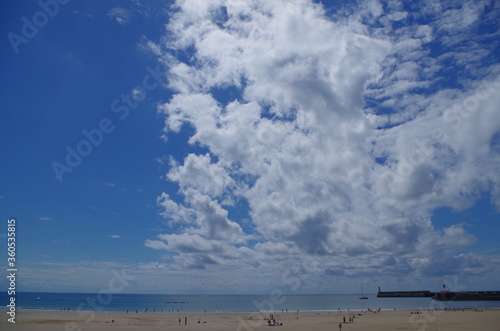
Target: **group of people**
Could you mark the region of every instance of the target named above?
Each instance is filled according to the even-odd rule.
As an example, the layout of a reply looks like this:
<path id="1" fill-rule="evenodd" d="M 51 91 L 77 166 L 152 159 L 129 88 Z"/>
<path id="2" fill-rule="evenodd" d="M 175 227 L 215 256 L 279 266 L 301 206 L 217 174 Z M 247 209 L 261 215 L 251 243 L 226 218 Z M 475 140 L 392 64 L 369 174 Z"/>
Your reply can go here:
<path id="1" fill-rule="evenodd" d="M 354 313 L 350 313 L 349 316 L 348 324 L 349 323 L 354 323 L 355 315 Z M 339 330 L 343 329 L 342 328 L 342 324 L 344 323 L 345 325 L 346 321 L 346 316 L 343 316 L 343 322 L 339 322 Z"/>
<path id="2" fill-rule="evenodd" d="M 169 309 L 166 311 L 170 312 L 174 312 L 176 311 L 178 312 L 182 312 L 183 310 L 183 308 L 179 308 L 181 309 Z M 147 308 L 141 311 L 145 312 L 144 313 L 150 312 L 152 311 L 147 309 L 149 308 Z M 137 309 L 136 308 L 135 313 L 137 313 L 140 311 Z M 164 310 L 162 309 L 158 311 L 160 312 L 164 312 Z M 128 310 L 127 308 L 126 313 L 129 313 L 129 309 Z M 153 309 L 153 312 L 156 312 L 156 309 Z M 206 314 L 206 309 L 205 312 Z M 69 308 L 68 309 L 69 311 Z"/>
<path id="3" fill-rule="evenodd" d="M 268 320 L 268 326 L 282 326 L 283 324 L 284 323 L 277 322 L 274 320 L 270 321 L 272 320 Z"/>
<path id="4" fill-rule="evenodd" d="M 188 325 L 188 317 L 184 317 L 184 325 Z M 204 324 L 208 323 L 205 321 L 201 322 L 201 321 L 199 318 L 197 322 L 199 324 L 203 323 Z M 181 325 L 182 321 L 182 320 L 179 316 L 178 320 L 178 324 Z"/>
<path id="5" fill-rule="evenodd" d="M 273 314 L 270 314 L 268 318 L 263 318 L 266 320 L 268 320 L 268 326 L 282 326 L 283 324 L 284 323 L 276 322 L 275 318 Z"/>
<path id="6" fill-rule="evenodd" d="M 379 308 L 375 310 L 369 308 L 364 312 L 372 312 L 376 313 L 381 312 L 381 308 Z M 397 308 L 394 308 L 394 312 L 396 309 Z"/>
<path id="7" fill-rule="evenodd" d="M 351 314 L 350 312 L 349 317 L 348 323 L 354 323 L 355 318 L 355 314 L 353 313 Z M 345 323 L 343 324 L 347 323 L 346 320 L 346 316 L 343 316 L 343 322 L 340 322 L 339 323 L 339 331 L 342 327 L 342 324 Z"/>
<path id="8" fill-rule="evenodd" d="M 349 323 L 354 323 L 355 315 L 354 313 L 350 314 L 349 315 Z M 346 318 L 344 315 L 343 319 L 343 323 L 346 323 Z"/>

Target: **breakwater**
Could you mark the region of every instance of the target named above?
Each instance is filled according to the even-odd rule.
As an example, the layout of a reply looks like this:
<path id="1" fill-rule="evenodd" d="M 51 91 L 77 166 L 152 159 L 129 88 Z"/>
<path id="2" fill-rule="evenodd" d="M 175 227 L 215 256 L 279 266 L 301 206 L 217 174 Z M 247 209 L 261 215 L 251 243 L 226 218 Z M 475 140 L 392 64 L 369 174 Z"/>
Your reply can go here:
<path id="1" fill-rule="evenodd" d="M 379 290 L 376 297 L 383 298 L 392 298 L 415 297 L 429 297 L 439 301 L 500 301 L 500 291 L 469 291 L 453 292 L 449 291 L 433 292 L 425 290 L 417 291 L 381 291 L 379 286 Z"/>

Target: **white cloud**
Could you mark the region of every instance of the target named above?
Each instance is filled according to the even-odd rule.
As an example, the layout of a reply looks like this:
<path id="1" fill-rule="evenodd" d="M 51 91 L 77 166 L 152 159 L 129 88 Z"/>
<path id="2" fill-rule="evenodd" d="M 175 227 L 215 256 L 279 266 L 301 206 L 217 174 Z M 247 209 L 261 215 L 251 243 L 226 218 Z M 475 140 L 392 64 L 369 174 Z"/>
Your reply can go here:
<path id="1" fill-rule="evenodd" d="M 141 41 L 138 45 L 139 49 L 145 52 L 155 54 L 153 55 L 159 56 L 162 54 L 161 47 L 159 44 L 152 42 L 154 41 L 149 40 L 144 36 L 143 36 Z"/>
<path id="2" fill-rule="evenodd" d="M 79 11 L 75 10 L 74 12 L 73 10 L 73 14 L 77 15 L 81 15 L 88 18 L 92 18 L 95 17 L 91 14 L 84 11 Z"/>
<path id="3" fill-rule="evenodd" d="M 447 206 L 458 209 L 470 206 L 481 193 L 490 194 L 498 205 L 500 183 L 496 168 L 500 156 L 491 146 L 500 129 L 498 120 L 499 88 L 498 69 L 491 65 L 489 76 L 470 70 L 459 87 L 436 88 L 445 77 L 443 70 L 451 67 L 444 59 L 429 54 L 427 43 L 437 40 L 456 62 L 478 65 L 488 52 L 459 50 L 461 54 L 452 54 L 444 40 L 465 15 L 468 20 L 457 35 L 470 33 L 484 6 L 471 4 L 451 10 L 445 18 L 425 25 L 411 24 L 396 30 L 390 22 L 403 22 L 410 15 L 397 6 L 387 10 L 377 1 L 365 1 L 362 10 L 347 18 L 330 20 L 319 5 L 306 1 L 182 1 L 170 22 L 164 47 L 182 51 L 192 48 L 195 52 L 182 62 L 165 53 L 163 60 L 170 64 L 170 88 L 177 93 L 158 109 L 165 117 L 165 133 L 180 132 L 187 123 L 195 129 L 188 142 L 203 148 L 203 152 L 173 161 L 166 178 L 177 184 L 184 201 L 175 201 L 165 193 L 158 200 L 166 219 L 183 227 L 180 234 L 165 234 L 146 242 L 147 246 L 177 254 L 173 263 L 182 268 L 207 268 L 234 264 L 233 257 L 245 255 L 247 263 L 267 271 L 271 260 L 286 271 L 297 261 L 313 261 L 309 266 L 320 275 L 393 275 L 398 272 L 406 275 L 473 274 L 485 269 L 484 257 L 474 254 L 456 254 L 476 241 L 460 224 L 441 230 L 434 227 L 431 218 L 434 208 Z M 241 199 L 248 203 L 251 231 L 230 215 L 228 209 Z M 430 7 L 430 2 L 424 4 L 427 15 L 435 15 L 443 8 Z M 384 27 L 372 28 L 378 19 Z M 229 99 L 215 90 L 226 91 Z M 308 273 L 301 266 L 297 272 Z M 310 281 L 320 279 L 310 274 Z"/>
<path id="4" fill-rule="evenodd" d="M 119 7 L 114 7 L 107 12 L 107 15 L 116 20 L 119 24 L 124 25 L 128 24 L 130 21 L 130 19 L 133 15 L 132 11 L 128 9 Z"/>
<path id="5" fill-rule="evenodd" d="M 168 179 L 179 184 L 181 190 L 185 192 L 189 188 L 193 188 L 201 193 L 210 195 L 216 197 L 221 197 L 225 189 L 234 185 L 232 179 L 222 165 L 211 163 L 209 154 L 201 155 L 189 154 L 185 159 L 183 165 L 173 164 L 171 169 L 167 175 Z"/>
<path id="6" fill-rule="evenodd" d="M 175 201 L 171 200 L 168 194 L 162 193 L 162 195 L 157 198 L 157 204 L 164 209 L 161 214 L 164 218 L 176 222 L 194 223 L 194 219 L 195 215 L 190 209 L 176 203 Z"/>
<path id="7" fill-rule="evenodd" d="M 137 88 L 133 88 L 131 91 L 131 94 L 134 100 L 139 101 L 143 101 L 145 99 L 146 95 L 143 90 Z"/>

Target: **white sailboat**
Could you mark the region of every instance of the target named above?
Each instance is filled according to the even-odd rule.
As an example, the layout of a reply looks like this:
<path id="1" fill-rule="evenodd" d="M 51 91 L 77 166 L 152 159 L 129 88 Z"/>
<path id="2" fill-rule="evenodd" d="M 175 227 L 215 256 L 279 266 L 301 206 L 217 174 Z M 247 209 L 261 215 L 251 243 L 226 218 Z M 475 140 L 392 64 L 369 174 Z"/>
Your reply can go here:
<path id="1" fill-rule="evenodd" d="M 368 297 L 366 296 L 364 296 L 363 291 L 363 286 L 361 282 L 361 297 L 360 295 L 359 299 L 368 299 Z"/>

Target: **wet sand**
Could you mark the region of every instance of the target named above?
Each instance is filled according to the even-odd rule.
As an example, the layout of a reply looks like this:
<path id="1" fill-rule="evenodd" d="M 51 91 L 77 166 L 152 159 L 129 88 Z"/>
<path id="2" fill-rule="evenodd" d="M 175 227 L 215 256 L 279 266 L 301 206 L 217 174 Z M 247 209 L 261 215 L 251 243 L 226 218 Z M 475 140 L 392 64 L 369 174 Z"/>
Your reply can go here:
<path id="1" fill-rule="evenodd" d="M 39 331 L 116 330 L 153 330 L 183 330 L 244 331 L 269 329 L 268 321 L 264 319 L 264 315 L 256 313 L 250 314 L 221 313 L 213 314 L 139 313 L 125 313 L 111 312 L 107 313 L 81 312 L 20 311 L 16 315 L 16 324 L 8 323 L 6 312 L 0 322 L 0 330 Z M 354 323 L 342 323 L 342 331 L 368 330 L 373 331 L 402 330 L 454 331 L 459 330 L 470 330 L 500 331 L 500 308 L 489 308 L 482 311 L 475 311 L 471 309 L 463 311 L 423 311 L 419 314 L 413 314 L 407 311 L 400 311 L 356 313 Z M 349 322 L 349 313 L 327 312 L 319 313 L 274 313 L 274 319 L 284 325 L 271 327 L 286 330 L 297 331 L 312 330 L 339 330 L 339 322 L 343 321 L 344 315 Z M 184 324 L 187 316 L 187 325 Z M 182 321 L 179 326 L 179 317 Z"/>

